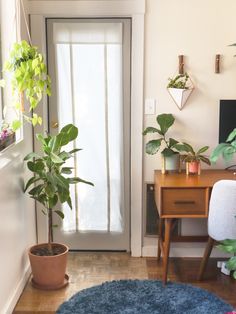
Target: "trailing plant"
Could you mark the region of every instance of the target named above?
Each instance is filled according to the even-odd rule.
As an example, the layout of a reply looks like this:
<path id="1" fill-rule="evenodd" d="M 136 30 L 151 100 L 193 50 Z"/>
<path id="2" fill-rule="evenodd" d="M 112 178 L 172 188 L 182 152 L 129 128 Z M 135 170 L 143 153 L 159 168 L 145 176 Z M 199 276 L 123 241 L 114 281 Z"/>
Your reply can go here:
<path id="1" fill-rule="evenodd" d="M 165 148 L 163 149 L 161 153 L 165 156 L 170 156 L 179 152 L 176 151 L 176 145 L 178 141 L 172 138 L 167 138 L 166 134 L 169 129 L 174 123 L 175 119 L 172 114 L 161 114 L 156 117 L 156 121 L 158 125 L 158 128 L 152 127 L 148 127 L 143 131 L 143 135 L 146 135 L 152 133 L 156 133 L 160 134 L 158 139 L 150 140 L 146 145 L 146 153 L 151 154 L 151 155 L 156 154 L 159 150 L 162 144 L 164 144 Z"/>
<path id="2" fill-rule="evenodd" d="M 183 89 L 187 89 L 191 88 L 187 85 L 189 81 L 189 75 L 186 73 L 182 74 L 179 74 L 177 75 L 173 78 L 168 78 L 169 82 L 167 86 L 167 88 L 172 88 Z"/>
<path id="3" fill-rule="evenodd" d="M 43 95 L 51 96 L 51 81 L 47 73 L 47 68 L 42 55 L 38 51 L 37 47 L 30 45 L 24 40 L 19 43 L 15 43 L 10 53 L 9 59 L 5 62 L 4 69 L 5 72 L 11 72 L 11 78 L 12 92 L 14 99 L 14 107 L 16 110 L 18 118 L 12 122 L 13 131 L 21 127 L 21 119 L 20 114 L 22 111 L 23 118 L 34 126 L 42 123 L 42 118 L 35 113 L 31 113 L 37 106 L 42 98 Z M 29 111 L 26 113 L 24 106 L 24 97 L 29 103 Z M 1 81 L 1 86 L 3 86 L 5 82 Z"/>
<path id="4" fill-rule="evenodd" d="M 217 159 L 221 156 L 223 157 L 225 161 L 229 161 L 232 160 L 233 157 L 236 152 L 236 127 L 228 136 L 225 143 L 221 143 L 217 145 L 215 149 L 213 151 L 210 158 L 213 163 L 217 161 Z"/>
<path id="5" fill-rule="evenodd" d="M 186 154 L 181 155 L 183 161 L 188 162 L 195 162 L 195 161 L 199 162 L 201 161 L 209 165 L 211 165 L 210 159 L 203 154 L 204 153 L 209 149 L 209 146 L 204 146 L 199 149 L 196 152 L 194 149 L 191 145 L 185 142 L 176 145 L 176 148 L 181 152 L 186 152 Z"/>
<path id="6" fill-rule="evenodd" d="M 67 203 L 71 209 L 72 205 L 70 193 L 70 185 L 72 184 L 83 183 L 93 185 L 93 183 L 84 180 L 78 177 L 70 177 L 73 168 L 65 165 L 67 160 L 80 150 L 76 148 L 69 151 L 62 149 L 66 145 L 77 138 L 78 130 L 74 125 L 68 124 L 55 136 L 48 135 L 44 137 L 42 134 L 38 134 L 37 138 L 41 143 L 42 154 L 40 155 L 33 152 L 27 155 L 24 159 L 27 163 L 27 168 L 34 174 L 28 181 L 25 186 L 24 191 L 25 192 L 30 188 L 29 192 L 30 197 L 42 204 L 44 208 L 42 211 L 48 218 L 48 248 L 51 253 L 51 248 L 53 224 L 53 214 L 58 215 L 62 220 L 64 217 L 64 212 L 58 207 L 63 203 Z"/>

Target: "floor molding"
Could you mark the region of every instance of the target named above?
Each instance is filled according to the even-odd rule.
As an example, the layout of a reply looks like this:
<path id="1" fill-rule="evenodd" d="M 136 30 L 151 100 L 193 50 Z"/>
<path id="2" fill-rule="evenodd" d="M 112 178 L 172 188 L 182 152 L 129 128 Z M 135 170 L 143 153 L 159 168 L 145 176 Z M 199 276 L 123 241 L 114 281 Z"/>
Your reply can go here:
<path id="1" fill-rule="evenodd" d="M 7 314 L 11 314 L 13 311 L 15 307 L 17 302 L 20 297 L 27 282 L 31 273 L 31 271 L 30 264 L 28 263 L 20 280 L 17 284 L 16 287 L 7 301 L 2 313 Z"/>

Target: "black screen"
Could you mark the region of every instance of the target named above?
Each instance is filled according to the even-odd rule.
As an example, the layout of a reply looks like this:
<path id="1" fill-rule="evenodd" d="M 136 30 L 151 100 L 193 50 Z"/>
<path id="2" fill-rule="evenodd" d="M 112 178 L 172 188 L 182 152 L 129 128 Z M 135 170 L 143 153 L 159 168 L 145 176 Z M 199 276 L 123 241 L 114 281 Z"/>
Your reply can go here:
<path id="1" fill-rule="evenodd" d="M 224 142 L 225 142 L 230 132 L 235 128 L 236 128 L 236 100 L 220 100 L 220 110 L 219 129 L 219 143 Z"/>

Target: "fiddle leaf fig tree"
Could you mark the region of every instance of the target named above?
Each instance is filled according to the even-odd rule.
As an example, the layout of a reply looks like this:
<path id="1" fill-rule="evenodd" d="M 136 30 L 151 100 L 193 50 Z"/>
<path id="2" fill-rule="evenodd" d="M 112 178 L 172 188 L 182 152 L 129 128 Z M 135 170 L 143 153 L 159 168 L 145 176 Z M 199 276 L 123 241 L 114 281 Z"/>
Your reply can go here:
<path id="1" fill-rule="evenodd" d="M 17 115 L 17 119 L 13 121 L 12 126 L 14 130 L 18 129 L 21 125 L 20 111 L 22 112 L 23 118 L 34 126 L 38 124 L 42 124 L 42 118 L 35 113 L 31 114 L 31 113 L 37 106 L 42 98 L 43 95 L 51 96 L 51 82 L 49 77 L 47 74 L 47 68 L 42 55 L 38 51 L 37 47 L 31 46 L 24 40 L 19 43 L 15 43 L 10 53 L 10 58 L 4 63 L 4 72 L 11 72 L 11 78 L 12 92 L 14 99 L 14 105 Z M 24 107 L 24 97 L 29 103 L 29 111 L 27 114 Z"/>
<path id="2" fill-rule="evenodd" d="M 156 117 L 157 125 L 158 123 L 158 128 L 152 127 L 148 127 L 143 131 L 143 135 L 146 135 L 152 133 L 156 133 L 160 134 L 158 139 L 150 140 L 146 145 L 146 153 L 151 154 L 151 155 L 156 154 L 159 150 L 162 144 L 162 142 L 165 146 L 161 153 L 165 156 L 170 156 L 176 153 L 175 148 L 175 147 L 178 142 L 178 141 L 172 138 L 167 138 L 166 134 L 169 129 L 174 123 L 175 119 L 172 114 L 161 114 Z"/>
<path id="3" fill-rule="evenodd" d="M 27 163 L 27 167 L 33 174 L 26 184 L 24 190 L 25 193 L 28 189 L 29 196 L 38 202 L 43 205 L 42 213 L 48 216 L 48 250 L 51 252 L 53 221 L 53 213 L 63 219 L 64 217 L 63 209 L 60 209 L 60 204 L 67 203 L 71 209 L 72 207 L 72 203 L 70 193 L 70 185 L 72 184 L 83 183 L 91 185 L 94 184 L 75 176 L 71 176 L 73 168 L 66 166 L 66 161 L 71 158 L 80 150 L 76 148 L 69 151 L 63 149 L 68 143 L 73 141 L 77 138 L 78 130 L 74 125 L 68 124 L 55 136 L 48 135 L 44 137 L 41 133 L 37 135 L 37 139 L 41 142 L 42 154 L 40 155 L 33 152 L 27 155 L 24 159 Z"/>

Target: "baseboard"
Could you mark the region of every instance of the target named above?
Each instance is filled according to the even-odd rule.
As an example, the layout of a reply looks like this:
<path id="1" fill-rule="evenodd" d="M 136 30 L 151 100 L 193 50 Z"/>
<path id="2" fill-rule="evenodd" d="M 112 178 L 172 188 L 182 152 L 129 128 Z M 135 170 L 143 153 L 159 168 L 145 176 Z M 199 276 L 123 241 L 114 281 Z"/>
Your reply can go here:
<path id="1" fill-rule="evenodd" d="M 2 312 L 0 312 L 1 313 L 7 314 L 11 314 L 13 311 L 20 296 L 28 280 L 31 273 L 31 271 L 30 264 L 28 263 L 20 280 L 17 284 L 16 287 L 7 301 L 5 306 Z"/>
<path id="2" fill-rule="evenodd" d="M 183 244 L 173 244 L 170 250 L 170 257 L 203 257 L 204 250 L 205 248 L 205 244 L 193 243 L 185 243 Z M 156 257 L 157 255 L 157 246 L 153 245 L 145 246 L 143 246 L 142 251 L 142 256 L 145 257 Z M 230 255 L 220 251 L 217 249 L 213 249 L 211 256 L 211 257 L 220 258 L 228 257 L 232 255 Z"/>

